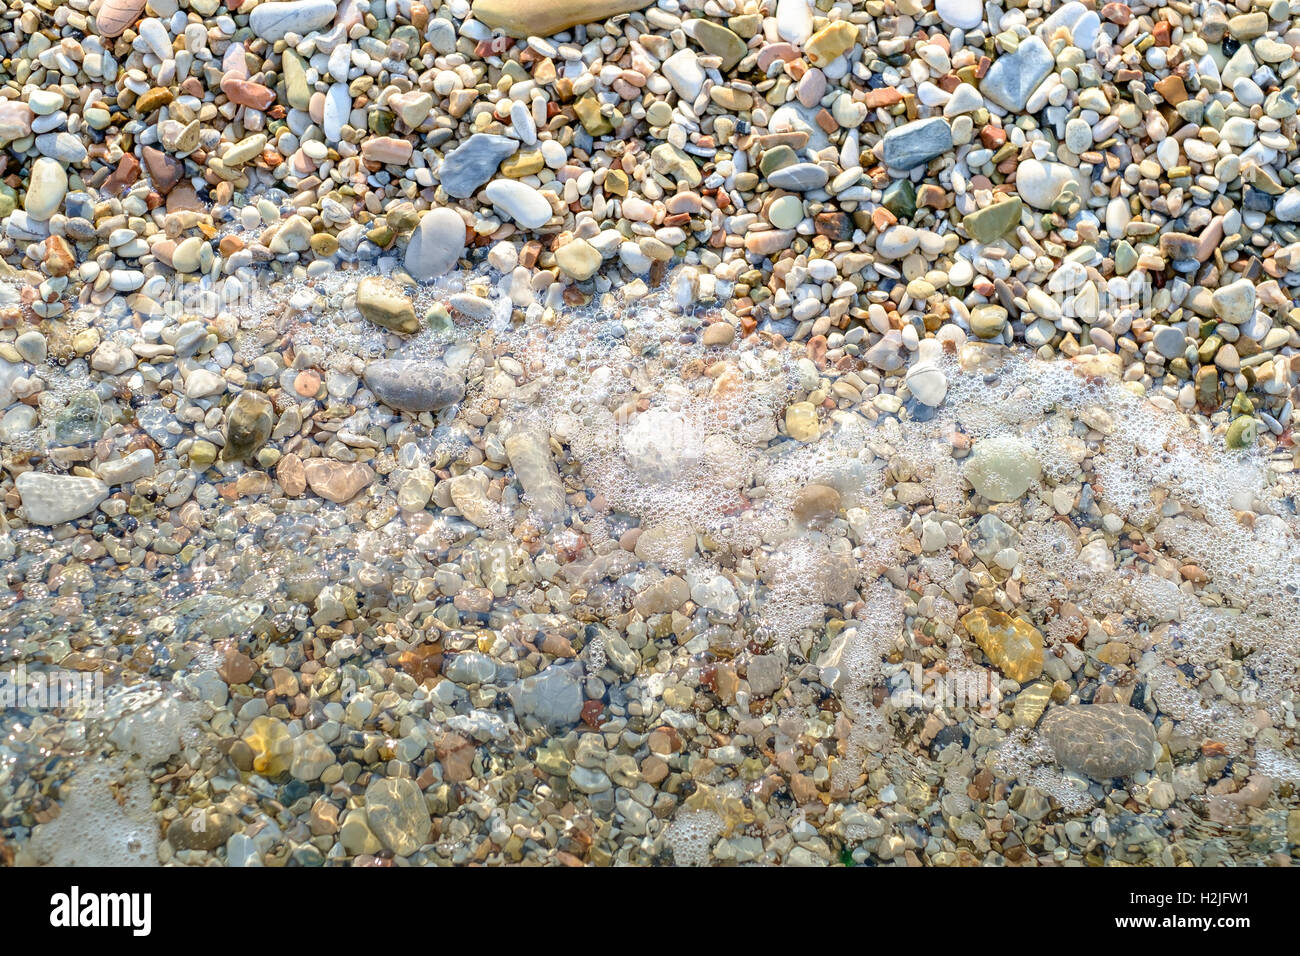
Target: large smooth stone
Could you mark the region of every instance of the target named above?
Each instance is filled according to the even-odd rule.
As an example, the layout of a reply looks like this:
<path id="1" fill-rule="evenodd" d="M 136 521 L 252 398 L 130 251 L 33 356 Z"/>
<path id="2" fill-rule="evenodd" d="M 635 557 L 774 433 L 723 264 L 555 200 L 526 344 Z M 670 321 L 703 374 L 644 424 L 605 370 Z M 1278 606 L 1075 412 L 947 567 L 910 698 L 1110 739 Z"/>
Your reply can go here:
<path id="1" fill-rule="evenodd" d="M 513 37 L 524 38 L 532 36 L 546 37 L 578 25 L 605 20 L 616 15 L 641 10 L 654 4 L 654 0 L 473 0 L 472 11 L 475 19 L 492 28 Z"/>
<path id="2" fill-rule="evenodd" d="M 145 6 L 146 0 L 105 0 L 96 15 L 95 26 L 100 36 L 107 38 L 117 37 L 139 18 Z"/>
<path id="3" fill-rule="evenodd" d="M 322 29 L 333 21 L 339 6 L 334 0 L 292 0 L 292 2 L 272 2 L 260 4 L 250 13 L 249 24 L 255 36 L 270 42 L 282 39 L 289 33 L 304 35 Z"/>
<path id="4" fill-rule="evenodd" d="M 108 496 L 109 487 L 100 479 L 60 474 L 25 472 L 17 477 L 15 482 L 28 524 L 51 526 L 73 521 L 89 513 Z"/>
<path id="5" fill-rule="evenodd" d="M 1059 763 L 1067 769 L 1103 781 L 1151 769 L 1155 766 L 1156 734 L 1150 719 L 1140 711 L 1123 703 L 1113 702 L 1102 704 L 1070 704 L 1053 708 L 1042 721 L 1041 732 L 1051 747 Z"/>
<path id="6" fill-rule="evenodd" d="M 421 281 L 438 277 L 452 270 L 466 251 L 466 231 L 464 222 L 454 210 L 447 208 L 430 209 L 421 219 L 408 244 L 404 261 L 405 271 L 415 279 Z"/>
<path id="7" fill-rule="evenodd" d="M 364 372 L 365 383 L 383 403 L 394 409 L 416 413 L 437 410 L 455 403 L 463 397 L 465 387 L 462 378 L 439 361 L 418 359 L 384 359 L 369 363 Z"/>

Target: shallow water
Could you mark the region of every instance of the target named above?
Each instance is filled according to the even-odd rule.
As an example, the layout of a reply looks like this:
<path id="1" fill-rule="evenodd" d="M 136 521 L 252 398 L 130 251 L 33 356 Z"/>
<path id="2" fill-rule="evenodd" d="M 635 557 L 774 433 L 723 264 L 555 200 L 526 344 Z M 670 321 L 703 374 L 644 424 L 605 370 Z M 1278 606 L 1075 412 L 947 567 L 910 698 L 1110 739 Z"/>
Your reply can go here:
<path id="1" fill-rule="evenodd" d="M 471 386 L 460 405 L 433 416 L 396 416 L 380 404 L 302 401 L 307 418 L 338 424 L 335 452 L 369 459 L 378 478 L 348 505 L 236 485 L 248 468 L 221 463 L 200 474 L 158 474 L 111 516 L 101 509 L 77 528 L 11 529 L 4 539 L 0 666 L 102 675 L 103 696 L 86 707 L 7 706 L 0 755 L 0 850 L 17 863 L 356 863 L 400 857 L 411 862 L 782 863 L 1266 863 L 1286 856 L 1300 767 L 1294 747 L 1300 567 L 1292 455 L 1236 451 L 1116 382 L 1102 356 L 1045 362 L 1000 348 L 968 344 L 937 357 L 948 391 L 937 409 L 852 385 L 816 403 L 817 434 L 792 439 L 788 406 L 823 388 L 823 370 L 768 343 L 714 351 L 697 343 L 698 319 L 654 298 L 511 326 L 508 309 L 413 339 L 405 353 L 462 367 Z M 241 339 L 255 356 L 277 337 L 292 350 L 320 349 L 326 374 L 351 375 L 384 344 L 329 301 L 350 284 L 332 278 L 316 289 L 284 288 L 241 316 Z M 1140 768 L 1095 780 L 1044 731 L 1044 709 L 1125 703 L 1150 730 Z M 1042 663 L 990 655 L 975 638 L 972 612 L 999 609 L 1040 637 Z M 367 821 L 383 780 L 415 780 L 431 820 Z M 105 420 L 139 428 L 154 396 L 141 381 L 139 402 L 101 394 Z M 490 298 L 495 276 L 467 276 L 423 293 L 422 309 L 467 284 Z M 521 690 L 535 673 L 566 675 L 542 706 Z M 64 372 L 71 397 L 80 368 Z"/>

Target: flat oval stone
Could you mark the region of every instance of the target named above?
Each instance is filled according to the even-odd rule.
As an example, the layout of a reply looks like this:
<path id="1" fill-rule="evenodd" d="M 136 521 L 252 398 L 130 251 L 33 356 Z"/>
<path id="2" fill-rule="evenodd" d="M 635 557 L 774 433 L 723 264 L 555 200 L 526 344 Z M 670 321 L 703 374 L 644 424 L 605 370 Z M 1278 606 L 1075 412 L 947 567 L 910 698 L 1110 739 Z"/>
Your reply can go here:
<path id="1" fill-rule="evenodd" d="M 767 176 L 767 183 L 774 188 L 800 192 L 821 189 L 829 179 L 827 171 L 815 163 L 797 163 L 775 170 Z"/>
<path id="2" fill-rule="evenodd" d="M 1127 776 L 1155 767 L 1156 735 L 1150 719 L 1143 713 L 1123 703 L 1112 702 L 1101 704 L 1070 704 L 1054 708 L 1042 719 L 1041 732 L 1051 747 L 1059 763 L 1067 769 L 1101 781 Z"/>
<path id="3" fill-rule="evenodd" d="M 463 397 L 465 385 L 462 379 L 441 362 L 421 359 L 384 359 L 369 363 L 364 372 L 365 383 L 384 404 L 401 411 L 415 412 L 434 411 L 455 403 Z"/>
<path id="4" fill-rule="evenodd" d="M 255 36 L 271 42 L 283 39 L 289 33 L 304 35 L 321 29 L 333 22 L 339 6 L 334 0 L 287 0 L 287 2 L 273 2 L 263 3 L 253 9 L 249 19 L 249 24 Z"/>
<path id="5" fill-rule="evenodd" d="M 551 218 L 552 210 L 550 203 L 540 191 L 522 182 L 506 179 L 499 179 L 490 183 L 485 190 L 487 198 L 506 213 L 525 229 L 540 229 Z"/>

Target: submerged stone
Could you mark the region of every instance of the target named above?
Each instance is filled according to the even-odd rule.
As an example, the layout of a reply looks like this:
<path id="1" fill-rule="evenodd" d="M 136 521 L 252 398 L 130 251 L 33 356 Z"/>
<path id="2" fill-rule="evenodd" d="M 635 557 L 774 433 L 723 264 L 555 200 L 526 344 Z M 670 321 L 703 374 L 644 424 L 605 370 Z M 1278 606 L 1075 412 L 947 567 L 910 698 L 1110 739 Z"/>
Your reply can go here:
<path id="1" fill-rule="evenodd" d="M 417 413 L 438 410 L 459 401 L 463 397 L 465 388 L 463 379 L 442 363 L 431 359 L 384 359 L 367 364 L 364 374 L 366 384 L 385 405 L 398 410 Z"/>
<path id="2" fill-rule="evenodd" d="M 231 461 L 247 458 L 264 445 L 269 438 L 274 421 L 274 409 L 270 400 L 260 392 L 246 390 L 240 393 L 230 405 L 227 412 L 226 443 L 221 455 L 222 460 Z"/>
<path id="3" fill-rule="evenodd" d="M 108 496 L 108 486 L 100 479 L 60 474 L 49 474 L 28 471 L 19 475 L 15 482 L 26 519 L 30 524 L 51 526 L 73 521 L 87 514 Z"/>
<path id="4" fill-rule="evenodd" d="M 1008 677 L 1020 683 L 1034 679 L 1042 673 L 1044 644 L 1041 632 L 1028 622 L 989 607 L 980 607 L 966 614 L 960 621 L 992 663 Z"/>
<path id="5" fill-rule="evenodd" d="M 581 684 L 581 665 L 565 665 L 553 664 L 539 673 L 520 680 L 511 685 L 507 692 L 515 709 L 521 717 L 530 717 L 545 726 L 553 732 L 577 722 L 581 714 L 583 699 Z"/>
<path id="6" fill-rule="evenodd" d="M 1010 435 L 996 435 L 978 441 L 966 462 L 964 473 L 977 493 L 994 502 L 1006 502 L 1018 500 L 1041 475 L 1041 464 L 1034 449 L 1026 440 Z"/>
<path id="7" fill-rule="evenodd" d="M 1150 719 L 1143 713 L 1123 703 L 1112 702 L 1100 704 L 1069 704 L 1052 709 L 1042 720 L 1041 731 L 1061 765 L 1067 769 L 1103 781 L 1151 769 L 1155 766 L 1156 735 Z"/>

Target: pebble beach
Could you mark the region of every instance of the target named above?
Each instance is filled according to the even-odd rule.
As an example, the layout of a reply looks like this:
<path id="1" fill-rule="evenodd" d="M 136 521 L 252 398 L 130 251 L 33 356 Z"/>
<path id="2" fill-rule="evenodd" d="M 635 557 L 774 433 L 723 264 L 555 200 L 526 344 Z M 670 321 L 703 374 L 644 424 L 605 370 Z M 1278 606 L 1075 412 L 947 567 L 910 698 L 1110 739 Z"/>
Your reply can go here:
<path id="1" fill-rule="evenodd" d="M 804 0 L 0 0 L 0 866 L 1288 866 L 1300 858 L 1300 452 L 1293 432 L 1300 366 L 1300 1 Z M 33 675 L 84 676 L 95 698 L 59 704 L 13 691 Z"/>

